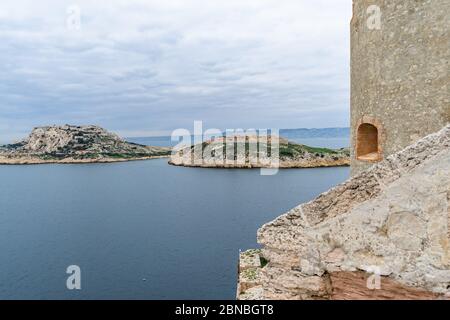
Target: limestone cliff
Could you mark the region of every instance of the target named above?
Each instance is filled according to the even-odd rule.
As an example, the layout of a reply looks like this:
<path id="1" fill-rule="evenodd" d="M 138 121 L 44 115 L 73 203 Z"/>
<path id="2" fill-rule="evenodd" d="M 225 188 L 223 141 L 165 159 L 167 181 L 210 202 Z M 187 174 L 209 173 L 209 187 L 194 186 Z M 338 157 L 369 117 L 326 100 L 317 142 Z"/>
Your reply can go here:
<path id="1" fill-rule="evenodd" d="M 258 241 L 264 248 L 260 251 L 252 251 L 241 254 L 238 299 L 430 299 L 450 297 L 450 124 L 437 133 L 428 136 L 330 190 L 309 203 L 303 204 L 264 226 L 258 232 Z M 380 286 L 373 287 L 366 285 L 372 274 L 380 278 Z"/>
<path id="2" fill-rule="evenodd" d="M 252 134 L 247 136 L 232 136 L 222 137 L 207 141 L 202 144 L 200 148 L 201 152 L 196 152 L 194 146 L 185 148 L 172 155 L 169 163 L 173 165 L 192 167 L 219 168 L 264 168 L 275 166 L 282 168 L 302 168 L 319 167 L 348 166 L 350 162 L 350 151 L 347 149 L 340 149 L 336 150 L 324 148 L 317 148 L 295 143 L 279 137 L 273 140 L 277 142 L 272 145 L 272 139 L 270 136 L 265 140 Z M 272 155 L 280 160 L 275 163 L 269 161 Z M 269 154 L 268 161 L 261 160 L 266 156 L 266 152 Z M 275 147 L 279 150 L 277 154 L 272 154 Z M 229 145 L 231 150 L 226 150 Z"/>
<path id="3" fill-rule="evenodd" d="M 145 159 L 170 155 L 170 148 L 152 147 L 126 142 L 118 136 L 105 130 L 97 126 L 76 126 L 66 125 L 64 126 L 54 126 L 38 127 L 33 130 L 28 138 L 18 143 L 2 146 L 0 148 L 0 164 L 28 164 L 51 163 L 72 163 L 95 162 L 110 162 Z"/>

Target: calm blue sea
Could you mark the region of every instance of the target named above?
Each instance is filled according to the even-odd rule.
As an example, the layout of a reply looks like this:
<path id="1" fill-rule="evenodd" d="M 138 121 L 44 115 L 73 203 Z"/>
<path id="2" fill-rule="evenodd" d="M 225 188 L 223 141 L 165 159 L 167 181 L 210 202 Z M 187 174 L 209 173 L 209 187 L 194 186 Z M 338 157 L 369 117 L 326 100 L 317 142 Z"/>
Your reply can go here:
<path id="1" fill-rule="evenodd" d="M 168 166 L 167 159 L 110 164 L 18 166 L 0 166 L 0 299 L 234 299 L 236 290 L 236 276 L 239 249 L 256 248 L 256 230 L 262 225 L 302 202 L 310 200 L 322 192 L 346 179 L 349 175 L 349 168 L 296 169 L 282 170 L 276 176 L 261 176 L 257 170 L 203 169 Z M 77 291 L 66 290 L 66 268 L 70 265 L 80 265 L 82 290 Z"/>

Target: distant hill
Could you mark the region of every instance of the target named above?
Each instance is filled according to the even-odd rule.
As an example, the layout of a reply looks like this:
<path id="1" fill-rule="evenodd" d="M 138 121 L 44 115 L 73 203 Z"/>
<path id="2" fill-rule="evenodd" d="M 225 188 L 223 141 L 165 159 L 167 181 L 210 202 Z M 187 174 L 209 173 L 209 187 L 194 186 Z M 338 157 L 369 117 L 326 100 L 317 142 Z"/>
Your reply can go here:
<path id="1" fill-rule="evenodd" d="M 280 135 L 289 139 L 304 138 L 346 138 L 350 136 L 350 128 L 314 128 L 310 129 L 306 128 L 290 129 L 280 129 Z"/>
<path id="2" fill-rule="evenodd" d="M 296 129 L 280 129 L 280 136 L 282 136 L 289 140 L 302 144 L 306 144 L 318 147 L 335 148 L 349 147 L 350 132 L 350 128 L 319 128 L 315 129 L 300 128 Z M 159 146 L 173 146 L 177 144 L 177 142 L 172 142 L 170 136 L 153 136 L 151 137 L 140 137 L 126 138 L 127 141 L 146 145 Z"/>

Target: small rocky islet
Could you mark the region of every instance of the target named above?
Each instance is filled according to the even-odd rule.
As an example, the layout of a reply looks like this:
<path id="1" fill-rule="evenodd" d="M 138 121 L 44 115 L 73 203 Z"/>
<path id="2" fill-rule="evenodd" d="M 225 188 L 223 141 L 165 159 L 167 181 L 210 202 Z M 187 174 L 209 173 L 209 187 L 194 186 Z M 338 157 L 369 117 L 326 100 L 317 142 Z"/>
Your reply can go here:
<path id="1" fill-rule="evenodd" d="M 171 156 L 169 163 L 178 166 L 212 168 L 307 168 L 322 167 L 349 166 L 350 162 L 350 152 L 348 148 L 336 149 L 320 148 L 312 147 L 296 143 L 280 137 L 274 139 L 270 136 L 265 138 L 254 135 L 242 136 L 232 136 L 221 137 L 206 141 L 201 146 L 202 153 L 195 150 L 195 146 L 191 146 L 183 148 Z M 271 161 L 272 153 L 275 147 L 279 154 L 273 155 L 275 159 L 279 159 L 279 161 Z M 231 150 L 226 151 L 229 145 Z M 240 148 L 237 143 L 241 144 Z"/>
<path id="2" fill-rule="evenodd" d="M 34 128 L 29 136 L 22 141 L 14 144 L 5 145 L 0 147 L 0 164 L 34 164 L 57 163 L 84 163 L 107 162 L 115 162 L 137 160 L 143 160 L 170 156 L 171 148 L 147 146 L 128 142 L 122 139 L 117 135 L 97 126 L 92 125 L 82 126 L 65 125 L 63 126 L 47 126 Z"/>
<path id="3" fill-rule="evenodd" d="M 238 137 L 230 136 L 207 141 L 202 144 L 201 160 L 195 158 L 194 145 L 172 153 L 172 148 L 168 147 L 147 146 L 126 141 L 115 134 L 95 125 L 78 126 L 74 125 L 64 125 L 62 126 L 47 126 L 34 128 L 27 138 L 17 143 L 0 146 L 0 164 L 35 164 L 58 163 L 103 163 L 153 159 L 157 158 L 170 157 L 169 164 L 178 166 L 216 168 L 260 168 L 272 167 L 259 161 L 264 146 L 270 154 L 272 139 L 268 138 L 266 144 L 257 137 L 247 136 L 245 142 L 245 149 L 239 148 L 236 142 L 233 154 L 227 153 L 226 148 L 230 140 L 239 142 Z M 277 165 L 281 168 L 308 168 L 317 167 L 348 166 L 350 158 L 349 149 L 337 149 L 317 148 L 291 142 L 283 138 L 277 137 L 279 156 L 279 161 Z M 216 152 L 218 148 L 223 148 L 223 156 L 217 162 L 217 157 L 213 159 L 204 155 L 210 152 Z M 255 153 L 251 153 L 250 150 L 259 150 Z M 246 159 L 242 163 L 237 159 Z M 244 150 L 245 155 L 239 154 Z"/>

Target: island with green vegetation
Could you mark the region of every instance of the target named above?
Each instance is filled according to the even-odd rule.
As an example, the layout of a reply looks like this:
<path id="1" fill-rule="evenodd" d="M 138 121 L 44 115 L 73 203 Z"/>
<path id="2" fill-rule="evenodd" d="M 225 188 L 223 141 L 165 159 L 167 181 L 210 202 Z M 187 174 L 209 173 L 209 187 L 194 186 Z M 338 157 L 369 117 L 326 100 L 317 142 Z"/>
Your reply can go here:
<path id="1" fill-rule="evenodd" d="M 247 136 L 243 137 L 235 136 L 227 136 L 209 140 L 203 143 L 183 148 L 174 153 L 171 157 L 169 163 L 178 166 L 193 167 L 216 168 L 269 168 L 273 167 L 286 168 L 302 168 L 325 167 L 348 166 L 350 162 L 350 154 L 349 149 L 344 148 L 340 149 L 316 148 L 296 143 L 280 137 L 273 139 L 270 137 L 263 139 L 257 136 Z"/>

